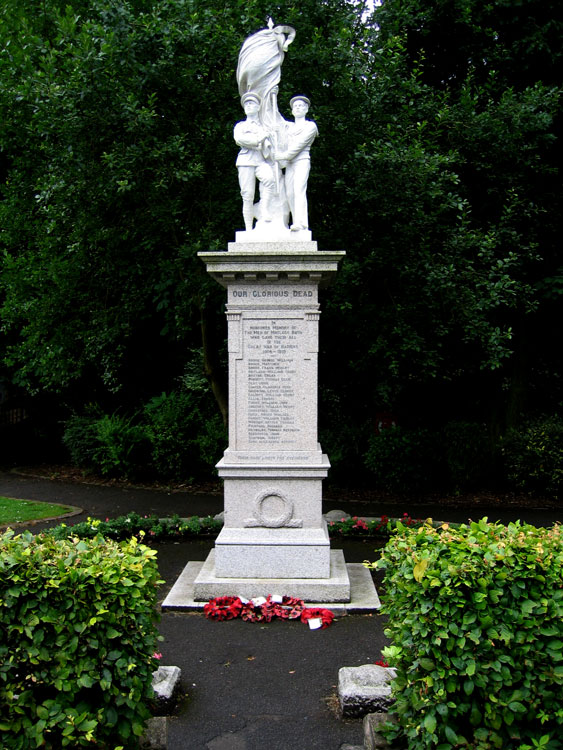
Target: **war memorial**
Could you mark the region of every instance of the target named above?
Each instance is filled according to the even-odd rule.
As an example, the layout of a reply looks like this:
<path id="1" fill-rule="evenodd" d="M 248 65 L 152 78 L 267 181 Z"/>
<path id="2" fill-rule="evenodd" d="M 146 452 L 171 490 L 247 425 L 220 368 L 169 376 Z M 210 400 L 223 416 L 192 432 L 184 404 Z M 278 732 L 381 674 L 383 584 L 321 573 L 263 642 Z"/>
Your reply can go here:
<path id="1" fill-rule="evenodd" d="M 163 604 L 163 609 L 191 609 L 217 596 L 253 597 L 280 594 L 331 605 L 336 611 L 366 611 L 380 606 L 369 572 L 360 564 L 346 564 L 342 550 L 332 550 L 322 510 L 322 485 L 331 463 L 318 444 L 318 410 L 319 292 L 336 274 L 345 251 L 319 252 L 308 223 L 307 187 L 312 147 L 318 134 L 316 123 L 307 116 L 312 103 L 300 92 L 291 97 L 292 120 L 285 120 L 278 108 L 282 63 L 296 32 L 289 26 L 275 26 L 270 19 L 269 26 L 246 38 L 240 51 L 236 76 L 244 119 L 235 124 L 233 133 L 242 205 L 243 230 L 236 232 L 226 251 L 199 253 L 210 275 L 226 289 L 229 363 L 229 444 L 216 468 L 224 483 L 224 527 L 206 561 L 190 561 Z"/>

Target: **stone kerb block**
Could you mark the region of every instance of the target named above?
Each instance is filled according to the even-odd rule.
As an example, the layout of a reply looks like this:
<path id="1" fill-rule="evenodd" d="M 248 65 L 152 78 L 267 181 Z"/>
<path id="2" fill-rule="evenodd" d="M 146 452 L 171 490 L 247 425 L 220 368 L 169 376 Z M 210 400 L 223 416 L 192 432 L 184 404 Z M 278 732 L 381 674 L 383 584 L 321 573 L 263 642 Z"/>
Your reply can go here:
<path id="1" fill-rule="evenodd" d="M 390 720 L 387 712 L 368 713 L 363 719 L 364 741 L 363 750 L 386 750 L 392 747 L 380 732 L 381 726 Z M 393 747 L 396 747 L 396 743 L 393 743 Z M 401 747 L 407 747 L 402 744 Z"/>
<path id="2" fill-rule="evenodd" d="M 170 714 L 175 705 L 180 687 L 180 683 L 181 669 L 176 666 L 160 666 L 153 674 L 152 685 L 155 695 L 155 712 L 161 715 Z"/>
<path id="3" fill-rule="evenodd" d="M 144 735 L 139 740 L 139 747 L 143 750 L 167 750 L 168 744 L 168 718 L 165 716 L 154 716 L 148 720 Z"/>
<path id="4" fill-rule="evenodd" d="M 344 667 L 339 670 L 338 691 L 341 714 L 345 717 L 361 717 L 368 713 L 386 711 L 392 703 L 391 692 L 391 681 L 396 677 L 396 671 L 391 668 L 382 667 L 374 664 L 368 664 L 358 667 Z"/>

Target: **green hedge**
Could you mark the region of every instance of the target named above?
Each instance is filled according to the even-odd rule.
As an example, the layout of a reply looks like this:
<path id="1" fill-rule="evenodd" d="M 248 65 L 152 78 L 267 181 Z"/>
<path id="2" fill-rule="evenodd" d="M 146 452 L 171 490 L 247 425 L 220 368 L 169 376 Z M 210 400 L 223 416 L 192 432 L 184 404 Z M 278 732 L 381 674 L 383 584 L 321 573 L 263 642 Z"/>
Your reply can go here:
<path id="1" fill-rule="evenodd" d="M 134 511 L 124 516 L 103 521 L 89 517 L 87 520 L 70 526 L 64 523 L 46 532 L 58 539 L 65 539 L 73 537 L 88 538 L 93 538 L 98 535 L 115 540 L 126 540 L 136 535 L 141 540 L 148 543 L 173 539 L 177 541 L 205 535 L 216 535 L 221 529 L 224 523 L 215 520 L 213 516 L 181 518 L 177 515 L 167 518 L 160 518 L 154 515 L 148 516 L 141 516 Z"/>
<path id="2" fill-rule="evenodd" d="M 111 748 L 136 747 L 150 713 L 148 708 L 152 695 L 152 674 L 158 663 L 154 657 L 159 636 L 156 627 L 156 586 L 159 582 L 154 552 L 133 539 L 119 544 L 99 536 L 91 540 L 57 540 L 47 535 L 34 536 L 28 532 L 18 537 L 9 530 L 0 537 L 0 730 L 3 748 L 14 750 L 41 747 L 49 749 L 90 747 Z"/>
<path id="3" fill-rule="evenodd" d="M 518 523 L 507 525 L 489 524 L 486 519 L 453 529 L 447 523 L 437 529 L 430 524 L 415 530 L 397 524 L 399 530 L 389 542 L 376 566 L 385 570 L 384 612 L 390 617 L 386 633 L 393 643 L 383 654 L 397 669 L 394 711 L 400 725 L 396 735 L 407 739 L 409 750 L 428 748 L 444 750 L 461 747 L 483 750 L 493 748 L 524 750 L 531 747 L 560 748 L 563 731 L 563 537 L 559 524 L 548 530 Z"/>

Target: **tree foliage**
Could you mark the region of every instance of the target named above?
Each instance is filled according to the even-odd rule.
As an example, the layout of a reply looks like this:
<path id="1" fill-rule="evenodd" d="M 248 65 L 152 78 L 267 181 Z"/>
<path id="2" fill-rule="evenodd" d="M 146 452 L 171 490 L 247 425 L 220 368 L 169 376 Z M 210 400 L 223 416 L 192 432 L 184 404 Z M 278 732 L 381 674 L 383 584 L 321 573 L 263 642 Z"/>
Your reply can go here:
<path id="1" fill-rule="evenodd" d="M 554 82 L 562 44 L 550 32 L 562 16 L 555 4 L 549 4 L 552 17 L 540 3 L 481 3 L 470 0 L 434 3 L 385 1 L 375 9 L 366 58 L 365 105 L 355 148 L 347 159 L 346 175 L 336 186 L 348 211 L 349 255 L 334 298 L 334 320 L 341 318 L 348 333 L 347 348 L 351 355 L 354 406 L 338 405 L 351 415 L 391 408 L 404 419 L 444 419 L 444 413 L 505 421 L 512 410 L 532 407 L 523 401 L 522 381 L 556 385 L 561 360 L 548 349 L 545 333 L 546 316 L 554 313 L 544 295 L 545 283 L 553 293 L 555 279 L 560 278 L 559 242 L 560 218 L 555 206 L 561 201 L 560 160 L 561 89 Z M 522 26 L 520 38 L 514 37 L 524 9 L 534 21 Z M 558 390 L 550 408 L 562 397 Z M 335 337 L 335 352 L 343 338 Z"/>
<path id="2" fill-rule="evenodd" d="M 30 1 L 3 0 L 0 5 L 0 146 L 2 175 L 0 211 L 2 345 L 4 366 L 12 382 L 31 393 L 50 393 L 75 406 L 94 401 L 135 410 L 163 391 L 169 392 L 202 347 L 204 368 L 225 417 L 223 292 L 206 275 L 197 251 L 224 248 L 242 222 L 231 127 L 241 116 L 234 74 L 242 39 L 265 25 L 268 15 L 298 30 L 284 63 L 279 109 L 288 114 L 292 94 L 310 95 L 320 136 L 315 143 L 309 187 L 311 226 L 321 249 L 345 249 L 348 256 L 334 288 L 324 295 L 321 363 L 322 405 L 326 441 L 345 463 L 346 454 L 363 455 L 374 414 L 385 409 L 412 423 L 472 416 L 501 424 L 526 410 L 558 407 L 560 355 L 550 344 L 548 324 L 561 306 L 563 287 L 559 242 L 562 13 L 556 2 L 453 0 L 385 0 L 369 14 L 363 2 L 308 0 L 270 4 L 262 0 L 46 0 L 38 7 Z"/>
<path id="3" fill-rule="evenodd" d="M 269 8 L 265 2 L 210 3 L 197 0 L 62 2 L 48 0 L 37 14 L 32 3 L 3 2 L 1 34 L 7 42 L 1 60 L 2 71 L 0 140 L 6 177 L 1 201 L 3 318 L 7 350 L 5 362 L 12 369 L 14 381 L 33 391 L 50 390 L 64 393 L 75 384 L 111 393 L 136 383 L 141 368 L 146 392 L 166 369 L 180 375 L 187 345 L 198 342 L 202 312 L 211 352 L 221 291 L 208 282 L 196 254 L 199 250 L 224 247 L 241 222 L 231 125 L 241 116 L 233 75 L 242 38 L 265 24 Z M 314 97 L 326 86 L 342 101 L 352 69 L 355 10 L 347 3 L 336 0 L 321 3 L 310 1 L 300 10 L 285 2 L 270 12 L 299 27 L 299 38 L 286 77 Z M 328 119 L 325 93 L 319 100 L 319 120 Z M 320 63 L 327 81 L 312 73 L 311 63 Z"/>

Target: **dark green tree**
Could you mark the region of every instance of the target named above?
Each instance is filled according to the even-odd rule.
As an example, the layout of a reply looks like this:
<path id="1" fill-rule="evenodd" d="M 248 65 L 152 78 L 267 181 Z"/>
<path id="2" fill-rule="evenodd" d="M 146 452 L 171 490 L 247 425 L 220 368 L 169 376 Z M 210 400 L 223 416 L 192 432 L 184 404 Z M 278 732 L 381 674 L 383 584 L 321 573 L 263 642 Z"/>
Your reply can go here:
<path id="1" fill-rule="evenodd" d="M 93 2 L 48 0 L 40 5 L 4 0 L 0 31 L 5 44 L 1 60 L 0 139 L 5 172 L 1 206 L 3 358 L 15 382 L 31 392 L 56 392 L 74 400 L 103 399 L 113 392 L 130 404 L 157 392 L 182 373 L 189 350 L 203 346 L 205 367 L 222 413 L 227 412 L 224 380 L 217 360 L 225 330 L 220 319 L 221 289 L 207 279 L 197 251 L 225 247 L 241 223 L 232 126 L 241 116 L 234 74 L 243 37 L 265 25 L 269 13 L 300 30 L 284 70 L 284 107 L 295 91 L 306 91 L 317 104 L 321 143 L 316 196 L 325 196 L 316 207 L 316 217 L 331 217 L 330 160 L 336 157 L 334 145 L 345 131 L 330 100 L 350 106 L 351 79 L 360 77 L 353 42 L 364 34 L 359 8 L 341 0 L 309 0 L 298 8 L 291 3 L 272 4 L 242 0 L 228 4 L 198 0 L 97 0 Z M 319 219 L 319 231 L 328 234 L 330 221 Z"/>
<path id="2" fill-rule="evenodd" d="M 355 128 L 356 142 L 335 185 L 348 216 L 347 261 L 331 300 L 330 325 L 341 330 L 326 343 L 334 411 L 348 414 L 357 436 L 360 423 L 372 429 L 364 417 L 389 408 L 404 422 L 442 423 L 449 419 L 470 418 L 494 423 L 499 429 L 528 408 L 555 408 L 562 395 L 556 384 L 562 360 L 549 344 L 551 334 L 545 325 L 560 299 L 560 214 L 555 207 L 561 203 L 560 161 L 561 91 L 559 84 L 561 52 L 561 10 L 557 3 L 482 3 L 472 0 L 437 2 L 384 0 L 374 11 L 365 70 L 365 106 Z M 349 358 L 337 357 L 345 337 Z"/>
<path id="3" fill-rule="evenodd" d="M 225 336 L 222 289 L 207 278 L 196 252 L 225 246 L 241 223 L 232 126 L 241 116 L 234 74 L 242 39 L 265 25 L 268 15 L 298 30 L 284 64 L 280 107 L 287 115 L 290 96 L 306 92 L 319 128 L 309 185 L 311 224 L 321 249 L 347 249 L 347 260 L 334 288 L 325 293 L 321 362 L 322 405 L 329 453 L 363 455 L 375 413 L 391 409 L 404 423 L 473 418 L 502 425 L 528 409 L 553 409 L 562 396 L 556 382 L 561 365 L 559 349 L 551 343 L 549 323 L 560 310 L 563 278 L 558 250 L 560 232 L 561 10 L 557 3 L 456 0 L 429 2 L 385 0 L 369 16 L 363 4 L 340 0 L 304 0 L 301 4 L 240 0 L 227 4 L 212 0 L 47 0 L 40 4 L 4 0 L 0 5 L 0 150 L 2 177 L 0 204 L 2 359 L 10 380 L 30 393 L 49 393 L 77 407 L 91 401 L 132 409 L 173 386 L 200 349 L 204 368 L 223 416 L 227 409 L 221 353 Z"/>

